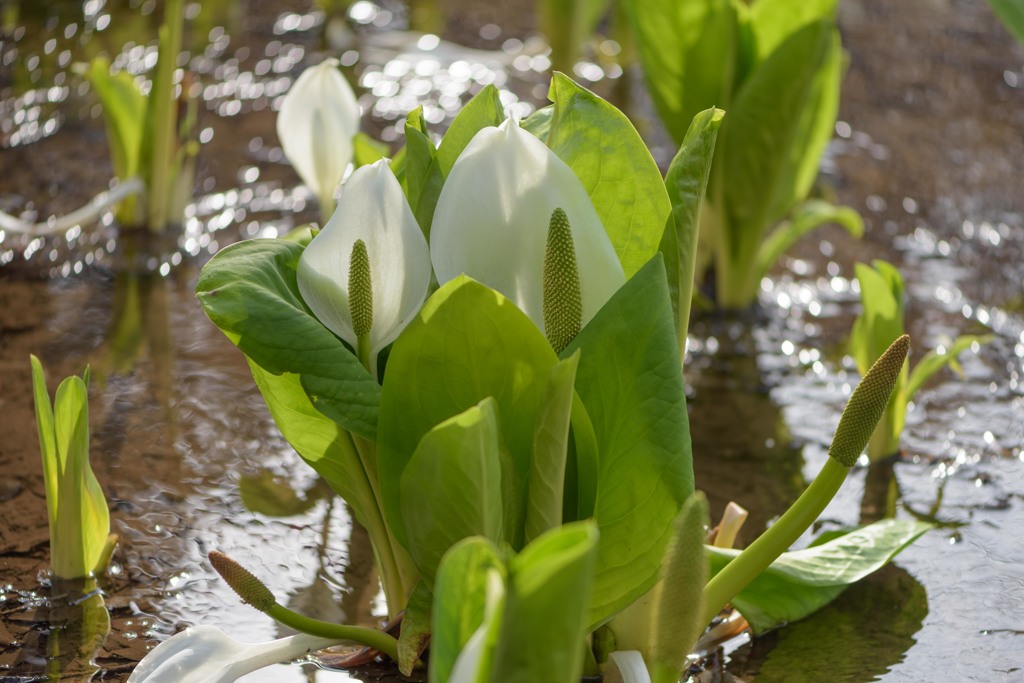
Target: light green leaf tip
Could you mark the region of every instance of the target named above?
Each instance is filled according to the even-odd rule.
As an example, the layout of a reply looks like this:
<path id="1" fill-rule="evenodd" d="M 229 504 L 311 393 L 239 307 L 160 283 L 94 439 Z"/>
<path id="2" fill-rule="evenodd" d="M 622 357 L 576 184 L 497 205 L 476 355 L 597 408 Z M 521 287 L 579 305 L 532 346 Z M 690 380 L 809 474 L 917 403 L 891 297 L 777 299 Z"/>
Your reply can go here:
<path id="1" fill-rule="evenodd" d="M 891 344 L 872 366 L 855 390 L 842 415 L 828 454 L 847 467 L 852 467 L 867 444 L 877 424 L 884 412 L 902 370 L 910 345 L 910 335 L 902 335 Z"/>

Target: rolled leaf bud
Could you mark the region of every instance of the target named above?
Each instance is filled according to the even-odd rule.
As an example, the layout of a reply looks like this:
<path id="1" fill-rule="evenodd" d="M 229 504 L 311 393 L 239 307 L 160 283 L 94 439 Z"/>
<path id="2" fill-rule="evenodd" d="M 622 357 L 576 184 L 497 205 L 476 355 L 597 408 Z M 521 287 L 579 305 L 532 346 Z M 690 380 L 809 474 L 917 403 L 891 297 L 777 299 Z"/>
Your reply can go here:
<path id="1" fill-rule="evenodd" d="M 828 454 L 847 467 L 852 467 L 866 446 L 877 424 L 884 412 L 902 370 L 910 345 L 910 335 L 903 335 L 894 341 L 889 347 L 874 363 L 855 390 L 843 412 Z"/>
<path id="2" fill-rule="evenodd" d="M 275 598 L 269 589 L 260 580 L 234 560 L 219 551 L 209 551 L 208 558 L 214 568 L 242 600 L 262 612 L 267 612 L 277 604 Z"/>
<path id="3" fill-rule="evenodd" d="M 582 322 L 582 294 L 572 233 L 567 215 L 561 208 L 556 208 L 551 216 L 543 265 L 543 312 L 545 333 L 555 352 L 560 353 L 580 331 Z"/>
<path id="4" fill-rule="evenodd" d="M 372 282 L 370 272 L 370 263 L 365 243 L 360 239 L 355 241 L 351 252 L 348 278 L 350 314 L 354 331 L 357 337 L 365 337 L 369 335 L 372 328 L 373 318 L 373 301 Z"/>

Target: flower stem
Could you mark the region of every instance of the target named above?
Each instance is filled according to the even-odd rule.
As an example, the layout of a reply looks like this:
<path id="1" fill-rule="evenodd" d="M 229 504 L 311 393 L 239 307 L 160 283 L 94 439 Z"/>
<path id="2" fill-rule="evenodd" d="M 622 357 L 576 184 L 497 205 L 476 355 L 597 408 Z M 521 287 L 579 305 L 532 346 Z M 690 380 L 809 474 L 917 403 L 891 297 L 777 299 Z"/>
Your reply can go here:
<path id="1" fill-rule="evenodd" d="M 265 613 L 282 624 L 298 631 L 322 638 L 353 641 L 373 648 L 385 654 L 394 661 L 398 661 L 397 640 L 383 631 L 372 628 L 331 623 L 310 618 L 297 613 L 277 603 L 276 603 Z"/>
<path id="2" fill-rule="evenodd" d="M 818 517 L 839 490 L 850 469 L 830 456 L 814 480 L 794 504 L 768 529 L 751 545 L 722 569 L 704 588 L 705 611 L 702 623 L 709 623 L 726 604 L 794 543 Z"/>

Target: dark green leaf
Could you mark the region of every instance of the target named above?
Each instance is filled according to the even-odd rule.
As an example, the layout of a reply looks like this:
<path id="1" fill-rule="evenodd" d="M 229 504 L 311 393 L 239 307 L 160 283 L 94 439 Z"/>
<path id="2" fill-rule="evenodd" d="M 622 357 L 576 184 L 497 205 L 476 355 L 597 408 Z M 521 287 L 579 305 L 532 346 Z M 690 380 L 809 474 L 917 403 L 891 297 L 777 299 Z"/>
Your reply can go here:
<path id="1" fill-rule="evenodd" d="M 221 251 L 204 267 L 197 284 L 197 295 L 207 315 L 252 361 L 271 374 L 291 373 L 299 375 L 301 383 L 315 408 L 347 429 L 368 439 L 375 439 L 380 387 L 347 347 L 309 312 L 297 289 L 295 270 L 303 247 L 288 241 L 263 239 L 234 244 Z"/>
<path id="2" fill-rule="evenodd" d="M 410 676 L 416 663 L 430 642 L 433 594 L 427 584 L 421 580 L 415 587 L 409 597 L 402 622 L 398 645 L 399 659 L 398 663 L 399 669 L 403 675 Z"/>

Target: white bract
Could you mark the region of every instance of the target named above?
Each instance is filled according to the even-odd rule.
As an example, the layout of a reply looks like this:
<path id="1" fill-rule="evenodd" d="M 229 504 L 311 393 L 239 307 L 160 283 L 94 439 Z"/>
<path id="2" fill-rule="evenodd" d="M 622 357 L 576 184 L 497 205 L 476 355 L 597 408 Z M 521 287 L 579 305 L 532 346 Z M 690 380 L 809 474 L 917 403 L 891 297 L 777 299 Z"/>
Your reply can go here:
<path id="1" fill-rule="evenodd" d="M 312 652 L 348 642 L 328 639 L 302 634 L 264 643 L 246 644 L 234 640 L 214 626 L 195 626 L 175 635 L 152 650 L 138 665 L 129 678 L 129 683 L 228 683 L 258 669 L 278 663 L 291 661 Z"/>
<path id="2" fill-rule="evenodd" d="M 338 68 L 339 62 L 335 59 L 329 59 L 307 69 L 300 75 L 284 98 L 277 120 L 277 132 L 285 154 L 305 184 L 316 194 L 325 216 L 333 210 L 333 195 L 354 153 L 353 139 L 359 129 L 360 113 L 356 98 L 350 86 Z"/>
<path id="3" fill-rule="evenodd" d="M 357 169 L 345 183 L 337 209 L 325 227 L 310 243 L 301 256 L 297 270 L 298 287 L 305 302 L 323 324 L 355 348 L 357 343 L 350 307 L 349 274 L 352 252 L 357 239 L 365 244 L 369 262 L 372 287 L 372 322 L 369 343 L 372 356 L 394 340 L 415 315 L 424 302 L 431 277 L 430 253 L 426 241 L 397 180 L 384 159 Z"/>
<path id="4" fill-rule="evenodd" d="M 543 330 L 543 309 L 542 273 L 547 234 L 553 211 L 562 207 L 570 221 L 582 293 L 582 324 L 587 323 L 625 281 L 624 272 L 587 192 L 574 172 L 539 140 L 508 119 L 498 127 L 484 128 L 474 137 L 453 166 L 441 192 L 432 223 L 430 253 L 438 281 L 442 284 L 464 273 L 508 297 Z"/>

